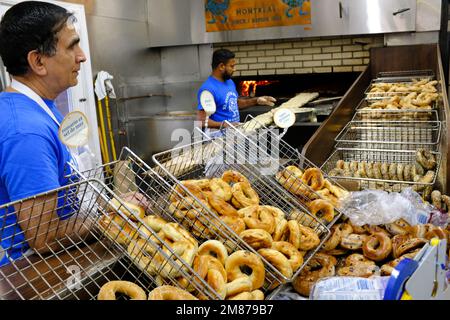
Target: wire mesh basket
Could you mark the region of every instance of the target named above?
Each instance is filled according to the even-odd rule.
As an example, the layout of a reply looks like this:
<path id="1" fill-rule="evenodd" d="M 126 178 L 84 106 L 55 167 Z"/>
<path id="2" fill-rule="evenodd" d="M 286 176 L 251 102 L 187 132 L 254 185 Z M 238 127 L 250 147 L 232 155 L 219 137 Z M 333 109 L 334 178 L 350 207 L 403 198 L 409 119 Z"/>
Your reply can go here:
<path id="1" fill-rule="evenodd" d="M 345 185 L 351 190 L 356 191 L 367 189 L 375 189 L 384 190 L 390 192 L 399 192 L 406 188 L 411 188 L 420 193 L 427 191 L 435 184 L 441 163 L 441 154 L 437 152 L 430 152 L 433 156 L 435 160 L 435 165 L 433 170 L 424 170 L 420 176 L 417 172 L 417 152 L 404 150 L 381 150 L 359 149 L 337 148 L 325 162 L 321 168 L 331 176 Z M 417 179 L 413 179 L 416 175 Z"/>
<path id="2" fill-rule="evenodd" d="M 135 203 L 144 208 L 148 215 L 153 215 L 161 218 L 170 223 L 175 223 L 184 228 L 197 240 L 200 245 L 210 240 L 217 240 L 224 244 L 229 254 L 239 251 L 246 251 L 258 256 L 256 251 L 241 239 L 237 235 L 229 225 L 225 223 L 217 216 L 211 213 L 209 207 L 205 205 L 204 200 L 198 198 L 194 195 L 189 196 L 189 190 L 178 184 L 168 174 L 164 174 L 159 168 L 151 168 L 129 149 L 124 148 L 118 161 L 110 163 L 82 173 L 84 177 L 90 179 L 104 176 L 104 183 L 113 190 L 117 197 L 124 199 L 132 198 Z M 182 173 L 186 177 L 193 178 L 193 168 L 199 165 L 203 152 L 208 151 L 209 156 L 215 153 L 215 148 L 210 147 L 203 150 L 196 149 L 189 152 L 189 157 L 180 154 L 184 162 L 174 161 L 177 167 L 176 172 Z M 265 282 L 261 290 L 265 295 L 266 299 L 270 299 L 276 293 L 275 289 L 283 282 L 290 280 L 283 277 L 277 269 L 264 259 L 261 259 L 265 267 Z M 212 287 L 211 291 L 215 294 L 214 299 L 222 299 L 226 298 Z M 194 268 L 193 272 L 197 277 L 201 277 Z M 109 170 L 114 175 L 106 175 Z M 187 158 L 191 159 L 190 163 L 185 162 Z"/>
<path id="3" fill-rule="evenodd" d="M 227 140 L 227 132 L 230 141 L 235 137 L 244 142 L 232 145 L 240 151 L 237 153 L 248 155 L 257 154 L 259 158 L 248 163 L 249 167 L 255 171 L 265 172 L 264 179 L 268 179 L 272 184 L 277 186 L 279 192 L 286 192 L 290 195 L 295 197 L 300 203 L 307 206 L 313 201 L 317 199 L 327 199 L 321 191 L 313 189 L 300 177 L 298 172 L 292 172 L 290 168 L 294 167 L 300 169 L 302 173 L 312 169 L 319 171 L 321 170 L 305 157 L 298 150 L 287 143 L 282 139 L 284 134 L 279 134 L 279 130 L 275 128 L 267 128 L 253 117 L 249 116 L 244 125 L 236 126 L 230 123 L 227 123 L 228 128 L 221 143 L 227 145 L 231 144 Z M 346 189 L 337 182 L 329 177 L 326 173 L 320 172 L 327 184 L 335 186 L 346 193 Z M 336 213 L 336 218 L 327 226 L 331 227 L 338 219 L 343 214 L 339 208 L 339 198 L 333 202 Z M 268 162 L 274 164 L 272 170 L 264 170 Z M 286 182 L 282 183 L 280 180 L 280 173 L 283 173 Z"/>
<path id="4" fill-rule="evenodd" d="M 381 121 L 376 122 L 350 121 L 335 139 L 337 148 L 379 149 L 400 150 L 412 150 L 425 149 L 431 151 L 439 151 L 439 146 L 441 134 L 441 123 L 437 121 L 391 121 L 387 122 Z"/>
<path id="5" fill-rule="evenodd" d="M 190 285 L 209 297 L 216 297 L 215 292 L 185 264 L 173 250 L 162 241 L 158 240 L 159 236 L 124 213 L 124 205 L 121 199 L 115 197 L 103 183 L 97 180 L 84 180 L 40 195 L 2 206 L 0 210 L 5 210 L 6 217 L 2 226 L 3 244 L 7 241 L 6 234 L 15 244 L 5 248 L 11 257 L 20 252 L 23 256 L 15 260 L 10 257 L 10 263 L 0 268 L 0 299 L 17 300 L 53 300 L 66 299 L 77 300 L 96 299 L 101 287 L 109 281 L 129 281 L 140 287 L 146 293 L 159 285 L 165 284 L 180 287 L 179 282 L 172 277 L 163 278 L 158 275 L 163 270 L 167 272 L 175 271 Z M 134 250 L 134 257 L 127 252 L 139 239 L 146 239 L 146 250 Z M 18 221 L 20 228 L 14 224 Z M 31 245 L 34 250 L 28 249 Z"/>
<path id="6" fill-rule="evenodd" d="M 437 93 L 440 85 L 438 81 L 434 80 L 435 76 L 433 72 L 425 70 L 423 71 L 417 71 L 395 72 L 385 73 L 379 74 L 378 78 L 372 80 L 370 85 L 365 92 L 366 99 L 381 99 L 396 96 L 406 96 L 414 92 L 418 94 L 423 93 Z"/>
<path id="7" fill-rule="evenodd" d="M 186 146 L 154 155 L 154 160 L 163 172 L 164 179 L 172 182 L 175 186 L 180 188 L 191 197 L 196 196 L 184 186 L 184 181 L 191 180 L 218 178 L 223 177 L 226 172 L 236 172 L 244 176 L 258 196 L 260 205 L 274 207 L 281 210 L 285 219 L 297 221 L 301 225 L 309 227 L 318 235 L 320 242 L 314 249 L 310 249 L 305 255 L 302 264 L 290 277 L 287 277 L 268 261 L 264 261 L 269 272 L 282 282 L 287 282 L 296 277 L 330 235 L 330 230 L 320 219 L 310 214 L 308 210 L 286 192 L 280 192 L 280 187 L 271 180 L 266 178 L 264 174 L 264 170 L 270 170 L 272 163 L 266 163 L 266 167 L 251 166 L 250 163 L 256 163 L 262 158 L 257 158 L 261 155 L 256 148 L 249 149 L 247 153 L 243 153 L 241 148 L 243 143 L 250 147 L 249 140 L 241 139 L 231 141 L 228 133 L 226 137 L 199 141 Z M 219 214 L 209 209 L 203 203 L 203 207 L 208 211 L 210 220 L 218 220 Z M 241 243 L 245 243 L 238 233 L 233 232 L 235 239 L 239 239 Z M 218 141 L 228 141 L 224 147 Z M 177 157 L 184 161 L 176 161 Z"/>
<path id="8" fill-rule="evenodd" d="M 437 110 L 398 110 L 376 109 L 367 109 L 361 108 L 356 111 L 352 121 L 377 122 L 381 121 L 385 122 L 394 121 L 439 121 Z M 363 101 L 363 103 L 367 104 L 367 101 Z"/>

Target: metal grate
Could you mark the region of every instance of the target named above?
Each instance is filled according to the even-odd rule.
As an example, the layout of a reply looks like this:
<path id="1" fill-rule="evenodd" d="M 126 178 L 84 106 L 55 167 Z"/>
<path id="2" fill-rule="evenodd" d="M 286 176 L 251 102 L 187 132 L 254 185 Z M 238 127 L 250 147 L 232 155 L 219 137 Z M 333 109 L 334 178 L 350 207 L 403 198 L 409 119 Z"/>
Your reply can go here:
<path id="1" fill-rule="evenodd" d="M 417 82 L 424 81 L 431 82 L 429 81 L 434 81 L 435 77 L 434 73 L 430 70 L 419 70 L 417 71 L 389 72 L 379 74 L 378 78 L 372 80 L 368 88 L 364 93 L 367 99 L 382 99 L 389 98 L 395 96 L 406 96 L 413 92 L 422 93 L 421 89 L 414 88 L 402 90 L 398 89 L 390 91 L 390 90 L 379 92 L 370 92 L 374 87 L 382 83 L 396 85 L 409 85 L 414 86 Z M 440 86 L 440 82 L 437 81 L 436 87 L 439 91 Z"/>
<path id="2" fill-rule="evenodd" d="M 148 265 L 141 268 L 136 267 L 143 264 L 143 256 L 149 265 L 155 263 L 154 259 L 158 258 L 158 265 L 165 270 L 174 270 L 196 289 L 210 297 L 215 297 L 214 292 L 208 291 L 209 286 L 181 261 L 176 253 L 162 241 L 157 242 L 158 236 L 151 230 L 123 213 L 124 204 L 104 184 L 97 180 L 86 180 L 24 200 L 2 206 L 0 210 L 7 210 L 4 221 L 13 221 L 16 216 L 24 232 L 17 229 L 12 233 L 8 232 L 10 239 L 24 239 L 19 243 L 4 249 L 11 250 L 20 246 L 31 244 L 36 250 L 26 253 L 22 258 L 12 261 L 0 269 L 0 299 L 22 299 L 30 300 L 53 299 L 72 299 L 76 300 L 95 299 L 102 285 L 109 281 L 118 280 L 128 280 L 138 285 L 147 292 L 162 284 L 179 285 L 176 279 L 158 277 L 157 269 L 151 273 Z M 130 256 L 127 249 L 137 241 L 138 236 L 147 240 L 147 246 L 153 250 L 140 251 L 134 258 Z M 13 228 L 13 223 L 3 223 L 2 228 L 5 235 L 8 228 Z M 118 216 L 117 220 L 110 220 L 111 212 Z M 127 225 L 130 231 L 124 232 L 123 225 Z M 59 219 L 56 212 L 63 218 L 68 220 Z M 116 204 L 110 204 L 114 198 Z"/>
<path id="3" fill-rule="evenodd" d="M 359 149 L 337 148 L 333 153 L 326 161 L 321 168 L 326 172 L 333 176 L 333 178 L 348 186 L 352 190 L 375 189 L 383 190 L 392 192 L 399 192 L 406 188 L 412 188 L 417 191 L 421 192 L 428 188 L 433 186 L 436 180 L 437 174 L 440 170 L 441 158 L 441 154 L 437 152 L 432 152 L 436 159 L 437 165 L 434 170 L 434 176 L 432 181 L 426 183 L 410 181 L 405 181 L 383 177 L 382 179 L 353 176 L 354 172 L 338 175 L 333 174 L 333 171 L 337 166 L 338 161 L 342 160 L 347 163 L 352 163 L 360 167 L 362 163 L 375 163 L 391 165 L 396 164 L 408 165 L 414 168 L 416 161 L 416 151 L 396 150 L 381 150 Z"/>
<path id="4" fill-rule="evenodd" d="M 384 121 L 382 122 L 399 121 L 438 121 L 438 114 L 436 110 L 419 110 L 421 109 L 413 110 L 397 110 L 375 109 L 365 109 L 362 107 L 357 110 L 352 120 L 353 121 L 375 122 Z M 367 105 L 366 101 L 362 102 Z"/>
<path id="5" fill-rule="evenodd" d="M 247 164 L 250 170 L 257 172 L 264 172 L 263 177 L 281 193 L 286 193 L 292 196 L 302 204 L 307 206 L 311 202 L 322 197 L 292 173 L 286 170 L 289 166 L 294 166 L 300 169 L 304 172 L 309 169 L 320 169 L 305 157 L 298 150 L 287 143 L 282 138 L 284 134 L 280 134 L 276 128 L 268 128 L 261 124 L 254 117 L 249 116 L 245 123 L 253 122 L 256 129 L 244 125 L 237 127 L 227 122 L 228 128 L 224 133 L 224 137 L 220 143 L 230 146 L 230 142 L 225 140 L 232 140 L 234 136 L 246 143 L 237 144 L 233 144 L 234 148 L 238 149 L 238 153 L 248 155 L 249 159 L 252 154 L 256 154 L 257 158 Z M 283 187 L 279 182 L 275 174 L 284 171 L 291 182 Z M 325 172 L 321 172 L 324 178 L 341 189 L 346 189 L 328 176 Z M 335 207 L 336 215 L 336 219 L 327 226 L 330 227 L 339 219 L 342 213 L 338 207 Z M 308 191 L 298 195 L 298 189 L 305 189 Z M 268 163 L 272 165 L 272 170 L 265 170 Z M 306 208 L 304 212 L 309 212 Z"/>
<path id="6" fill-rule="evenodd" d="M 186 189 L 179 188 L 171 176 L 165 173 L 159 168 L 151 168 L 129 149 L 124 148 L 119 160 L 83 173 L 86 178 L 93 178 L 105 176 L 104 182 L 120 196 L 131 192 L 140 196 L 139 205 L 146 209 L 147 214 L 153 214 L 170 222 L 179 224 L 192 234 L 200 244 L 208 240 L 218 240 L 223 243 L 230 253 L 241 250 L 249 251 L 257 254 L 253 249 L 240 239 L 232 229 L 216 216 L 211 213 L 201 200 L 192 195 L 191 199 L 195 201 L 189 201 L 185 196 L 190 192 Z M 181 148 L 188 152 L 179 154 L 183 162 L 176 160 L 170 163 L 175 163 L 177 172 L 187 179 L 193 179 L 196 166 L 202 166 L 202 157 L 210 157 L 216 152 L 212 145 L 202 150 L 185 147 Z M 262 258 L 266 268 L 265 284 L 261 290 L 265 293 L 266 298 L 270 299 L 272 290 L 281 283 L 279 272 Z M 208 289 L 211 291 L 210 298 L 215 299 L 221 299 L 220 295 L 211 288 Z M 190 213 L 182 216 L 177 214 L 180 209 Z M 177 203 L 171 202 L 173 198 L 186 200 Z M 108 170 L 114 173 L 111 177 L 105 174 Z M 196 277 L 200 277 L 196 272 L 192 270 Z M 186 162 L 189 157 L 190 161 Z"/>
<path id="7" fill-rule="evenodd" d="M 337 148 L 381 149 L 400 150 L 412 150 L 425 149 L 431 151 L 438 151 L 439 147 L 441 132 L 441 123 L 437 121 L 391 121 L 387 122 L 381 121 L 364 122 L 354 121 L 350 121 L 336 138 Z"/>

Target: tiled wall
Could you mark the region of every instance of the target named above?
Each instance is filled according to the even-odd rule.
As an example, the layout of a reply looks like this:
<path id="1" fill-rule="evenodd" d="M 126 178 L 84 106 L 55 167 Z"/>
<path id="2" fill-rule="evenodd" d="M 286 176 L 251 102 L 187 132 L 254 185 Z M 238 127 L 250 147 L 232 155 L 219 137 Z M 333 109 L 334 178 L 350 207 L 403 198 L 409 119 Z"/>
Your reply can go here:
<path id="1" fill-rule="evenodd" d="M 359 72 L 363 71 L 369 62 L 370 54 L 369 50 L 373 47 L 382 47 L 384 43 L 384 35 L 369 36 L 342 37 L 324 38 L 314 38 L 279 40 L 255 41 L 214 44 L 214 49 L 225 48 L 232 50 L 236 54 L 237 62 L 237 72 L 233 75 L 238 76 L 274 75 L 291 74 L 321 73 L 342 72 Z"/>

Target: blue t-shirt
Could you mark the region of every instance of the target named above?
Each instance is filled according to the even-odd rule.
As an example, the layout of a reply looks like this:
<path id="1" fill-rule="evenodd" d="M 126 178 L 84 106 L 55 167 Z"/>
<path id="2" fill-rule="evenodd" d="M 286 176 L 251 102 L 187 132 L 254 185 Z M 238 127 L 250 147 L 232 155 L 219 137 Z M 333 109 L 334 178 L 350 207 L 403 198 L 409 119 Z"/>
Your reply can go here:
<path id="1" fill-rule="evenodd" d="M 219 81 L 212 76 L 210 76 L 203 84 L 199 89 L 197 98 L 198 102 L 198 110 L 203 110 L 200 101 L 200 97 L 201 93 L 205 90 L 210 91 L 214 97 L 216 105 L 216 113 L 209 117 L 212 120 L 218 122 L 222 122 L 227 120 L 231 122 L 240 122 L 240 117 L 238 105 L 238 95 L 235 84 L 231 79 L 224 82 Z"/>
<path id="2" fill-rule="evenodd" d="M 70 167 L 66 164 L 72 160 L 69 150 L 63 145 L 58 136 L 59 127 L 49 115 L 35 102 L 24 95 L 18 93 L 2 92 L 0 96 L 0 206 L 52 190 L 68 184 L 66 176 L 70 173 Z M 22 256 L 29 248 L 19 224 L 13 206 L 6 213 L 7 209 L 0 209 L 0 246 L 6 250 L 8 256 L 14 260 Z M 63 220 L 69 218 L 74 208 L 68 209 L 64 208 L 64 203 L 68 197 L 60 193 L 58 203 L 58 216 Z M 44 100 L 59 122 L 64 118 L 51 100 Z M 5 257 L 0 262 L 0 266 L 8 264 L 9 260 Z"/>

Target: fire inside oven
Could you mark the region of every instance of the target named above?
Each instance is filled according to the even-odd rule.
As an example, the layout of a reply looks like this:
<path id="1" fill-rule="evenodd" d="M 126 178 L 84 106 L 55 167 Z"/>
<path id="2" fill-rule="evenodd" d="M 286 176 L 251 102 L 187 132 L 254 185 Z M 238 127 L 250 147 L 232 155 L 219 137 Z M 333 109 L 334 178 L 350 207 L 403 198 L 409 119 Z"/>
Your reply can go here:
<path id="1" fill-rule="evenodd" d="M 360 74 L 358 73 L 315 73 L 317 74 L 295 75 L 275 75 L 251 77 L 233 77 L 239 94 L 243 98 L 248 97 L 271 96 L 277 99 L 276 106 L 279 106 L 293 98 L 299 93 L 308 92 L 317 92 L 320 96 L 313 102 L 304 107 L 315 110 L 313 114 L 303 113 L 297 114 L 297 120 L 295 126 L 289 129 L 288 133 L 284 136 L 284 140 L 296 148 L 301 149 L 319 127 L 323 121 L 325 121 Z M 271 110 L 271 107 L 257 106 L 240 110 L 241 116 L 241 120 L 245 120 L 250 116 L 254 117 L 267 112 Z"/>
<path id="2" fill-rule="evenodd" d="M 319 93 L 319 99 L 343 96 L 360 74 L 358 73 L 332 73 L 318 74 L 296 75 L 278 75 L 247 77 L 236 77 L 234 79 L 238 92 L 241 97 L 253 97 L 269 95 L 275 97 L 280 104 L 294 97 L 301 92 L 315 92 Z"/>

